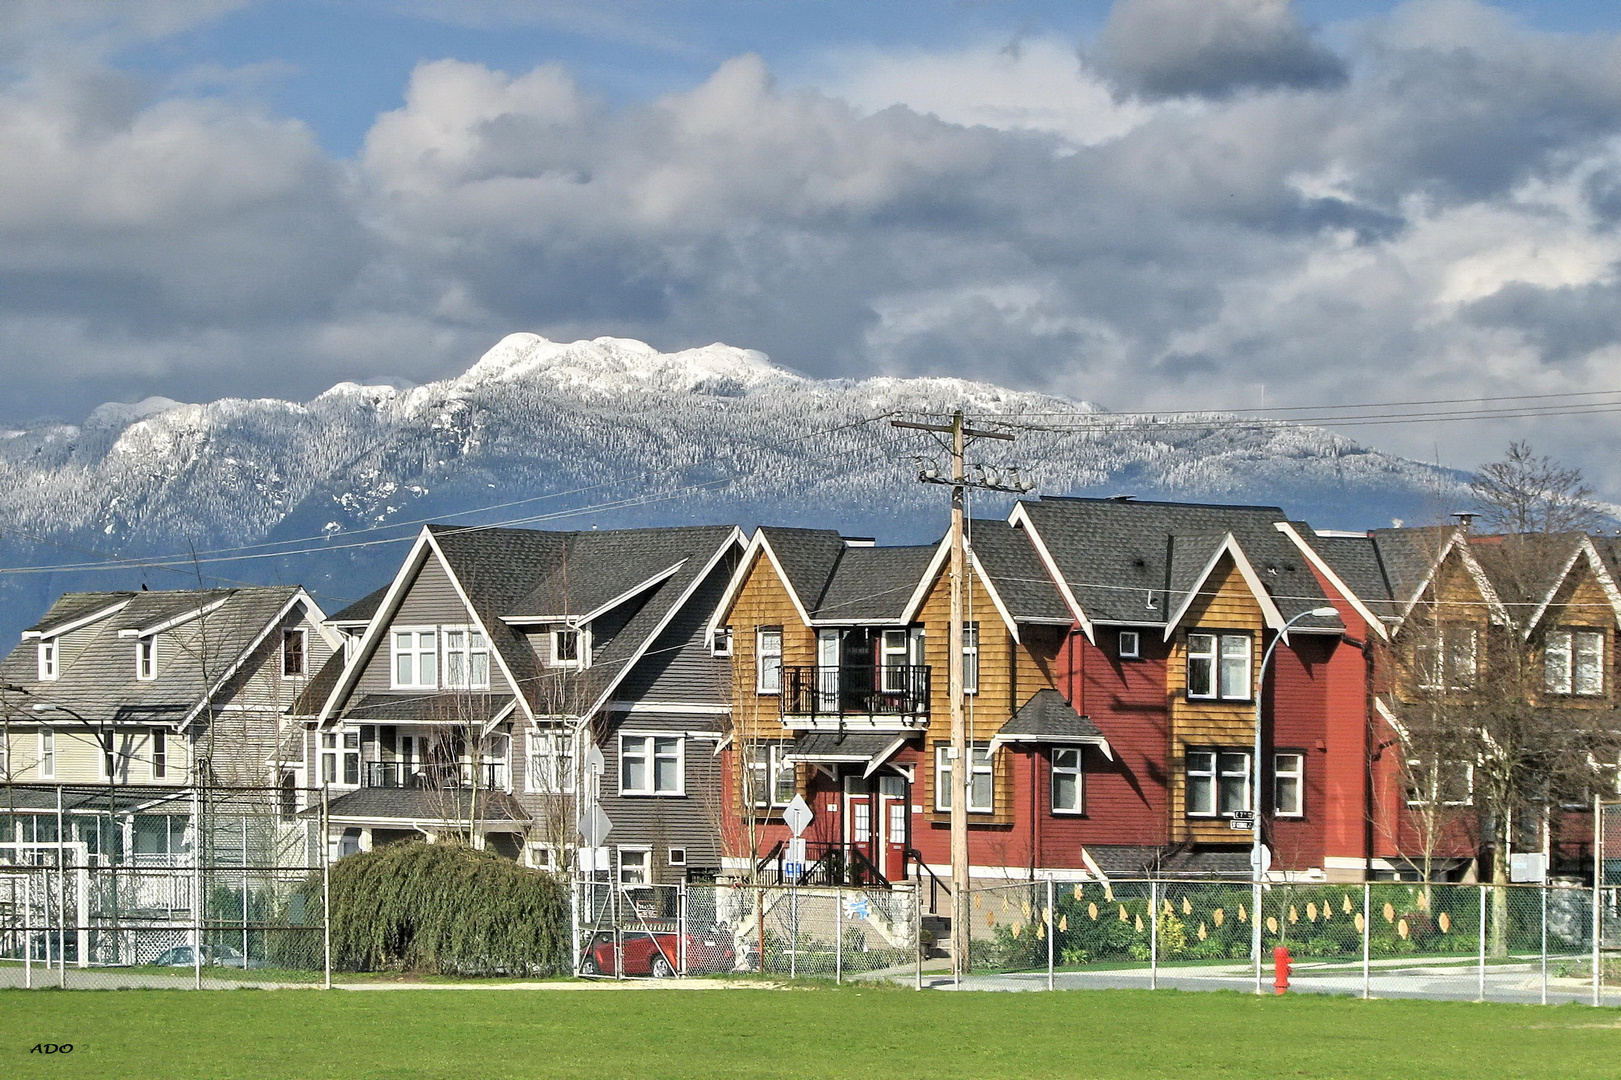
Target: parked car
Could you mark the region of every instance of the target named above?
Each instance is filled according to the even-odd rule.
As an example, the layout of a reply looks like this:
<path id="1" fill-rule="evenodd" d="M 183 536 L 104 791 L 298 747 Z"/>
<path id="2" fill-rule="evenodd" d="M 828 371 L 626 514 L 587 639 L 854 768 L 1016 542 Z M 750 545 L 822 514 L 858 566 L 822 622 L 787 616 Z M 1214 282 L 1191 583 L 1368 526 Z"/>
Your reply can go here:
<path id="1" fill-rule="evenodd" d="M 259 960 L 245 960 L 241 953 L 226 945 L 203 946 L 203 962 L 205 966 L 228 967 L 247 969 L 264 967 L 264 962 Z M 196 964 L 191 945 L 183 945 L 164 950 L 152 963 L 156 966 L 192 967 Z"/>
<path id="2" fill-rule="evenodd" d="M 637 930 L 623 932 L 624 975 L 663 978 L 675 975 L 681 962 L 681 937 L 678 933 Z M 728 934 L 717 932 L 704 935 L 686 934 L 686 961 L 688 974 L 713 973 L 731 971 L 734 961 L 733 947 Z M 581 962 L 580 975 L 616 975 L 614 934 L 607 931 L 597 932 Z"/>

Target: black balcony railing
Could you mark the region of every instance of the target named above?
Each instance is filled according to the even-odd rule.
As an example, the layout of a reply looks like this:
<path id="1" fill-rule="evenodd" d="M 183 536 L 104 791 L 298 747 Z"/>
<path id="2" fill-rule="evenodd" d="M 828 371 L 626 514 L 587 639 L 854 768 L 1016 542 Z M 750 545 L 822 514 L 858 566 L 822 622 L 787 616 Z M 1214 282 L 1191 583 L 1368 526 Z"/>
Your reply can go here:
<path id="1" fill-rule="evenodd" d="M 364 771 L 364 786 L 370 788 L 453 789 L 472 787 L 474 774 L 467 762 L 422 764 L 417 762 L 408 766 L 399 762 L 367 762 Z M 497 762 L 487 762 L 477 767 L 478 788 L 485 790 L 505 790 L 508 786 L 508 776 L 505 764 Z"/>
<path id="2" fill-rule="evenodd" d="M 804 717 L 886 716 L 926 718 L 929 714 L 930 696 L 930 667 L 926 665 L 864 666 L 789 666 L 782 669 L 781 711 L 783 716 Z"/>

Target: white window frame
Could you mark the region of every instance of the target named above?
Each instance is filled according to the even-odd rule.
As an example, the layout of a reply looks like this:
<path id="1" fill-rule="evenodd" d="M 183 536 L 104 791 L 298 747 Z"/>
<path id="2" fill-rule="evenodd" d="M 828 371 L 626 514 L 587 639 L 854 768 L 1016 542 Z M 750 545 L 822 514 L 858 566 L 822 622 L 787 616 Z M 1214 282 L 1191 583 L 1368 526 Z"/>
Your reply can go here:
<path id="1" fill-rule="evenodd" d="M 973 814 L 989 814 L 994 812 L 995 798 L 995 779 L 994 756 L 986 745 L 970 745 L 969 750 L 971 766 L 968 786 L 968 813 Z M 948 745 L 938 745 L 935 754 L 935 807 L 937 812 L 945 813 L 950 811 L 952 788 L 952 747 Z M 990 776 L 990 801 L 984 805 L 976 804 L 974 797 L 974 776 Z"/>
<path id="2" fill-rule="evenodd" d="M 148 741 L 150 777 L 155 781 L 167 779 L 168 749 L 167 733 L 164 728 L 149 728 Z"/>
<path id="3" fill-rule="evenodd" d="M 284 628 L 282 637 L 281 656 L 281 677 L 286 678 L 302 678 L 308 675 L 310 666 L 308 652 L 308 631 L 304 628 Z M 300 664 L 300 671 L 288 671 L 288 642 L 296 638 L 299 642 L 298 653 Z"/>
<path id="4" fill-rule="evenodd" d="M 339 767 L 339 743 L 337 731 L 325 731 L 320 734 L 319 763 L 321 786 L 336 785 L 340 776 Z"/>
<path id="5" fill-rule="evenodd" d="M 675 846 L 667 849 L 667 864 L 672 867 L 685 868 L 687 865 L 687 849 L 683 846 Z"/>
<path id="6" fill-rule="evenodd" d="M 1545 692 L 1556 696 L 1599 697 L 1605 693 L 1605 633 L 1589 628 L 1564 628 L 1548 633 L 1544 646 Z M 1587 671 L 1583 670 L 1583 657 L 1592 664 Z M 1557 657 L 1562 661 L 1562 668 L 1556 669 L 1553 663 Z M 1591 679 L 1595 674 L 1597 678 L 1596 684 Z"/>
<path id="7" fill-rule="evenodd" d="M 1452 807 L 1473 806 L 1473 763 L 1455 760 L 1442 761 L 1426 771 L 1423 760 L 1410 758 L 1407 763 L 1410 776 L 1416 770 L 1419 775 L 1427 778 L 1429 790 L 1426 797 L 1413 798 L 1410 790 L 1404 795 L 1407 807 L 1420 807 L 1434 805 Z M 1460 768 L 1463 773 L 1465 798 L 1458 800 L 1441 798 L 1441 771 L 1447 768 Z"/>
<path id="8" fill-rule="evenodd" d="M 652 853 L 650 848 L 643 846 L 621 846 L 616 849 L 615 870 L 617 879 L 622 887 L 639 887 L 652 885 Z M 625 856 L 628 854 L 639 856 L 639 863 L 641 872 L 640 880 L 628 880 L 625 876 Z"/>
<path id="9" fill-rule="evenodd" d="M 439 631 L 443 654 L 442 683 L 445 688 L 487 690 L 490 686 L 491 649 L 489 641 L 480 628 L 473 625 L 440 626 Z M 459 657 L 465 677 L 458 680 L 452 676 L 452 656 Z M 481 657 L 483 662 L 482 678 L 475 670 L 476 660 Z"/>
<path id="10" fill-rule="evenodd" d="M 716 628 L 712 633 L 709 644 L 711 657 L 731 658 L 734 653 L 733 627 L 729 626 Z"/>
<path id="11" fill-rule="evenodd" d="M 549 663 L 551 667 L 575 669 L 582 670 L 590 666 L 590 632 L 588 626 L 572 626 L 562 625 L 553 627 L 548 631 L 549 651 Z M 572 634 L 575 645 L 575 657 L 567 660 L 561 656 L 560 643 Z"/>
<path id="12" fill-rule="evenodd" d="M 39 772 L 42 779 L 50 780 L 55 778 L 56 755 L 55 750 L 55 729 L 47 726 L 40 729 L 38 735 L 38 750 Z"/>
<path id="13" fill-rule="evenodd" d="M 341 786 L 350 787 L 360 787 L 364 779 L 362 758 L 363 746 L 362 731 L 357 728 L 340 729 L 339 745 L 341 772 Z M 351 773 L 356 778 L 352 781 L 348 779 Z"/>
<path id="14" fill-rule="evenodd" d="M 976 621 L 965 623 L 963 627 L 963 692 L 968 695 L 976 695 L 979 691 L 980 661 L 980 624 Z"/>
<path id="15" fill-rule="evenodd" d="M 155 681 L 157 677 L 157 645 L 156 634 L 136 638 L 136 677 L 138 681 Z"/>
<path id="16" fill-rule="evenodd" d="M 888 628 L 881 631 L 879 637 L 879 663 L 882 674 L 882 690 L 889 693 L 902 693 L 908 689 L 904 669 L 910 665 L 911 651 L 911 637 L 907 628 Z"/>
<path id="17" fill-rule="evenodd" d="M 790 749 L 787 745 L 760 743 L 753 748 L 753 756 L 748 764 L 752 793 L 752 804 L 756 810 L 781 809 L 790 803 L 797 788 L 797 769 L 795 764 L 782 760 Z M 781 798 L 781 785 L 785 775 L 792 778 L 790 792 L 786 798 Z"/>
<path id="18" fill-rule="evenodd" d="M 1118 632 L 1117 649 L 1119 659 L 1141 659 L 1141 635 L 1139 631 L 1131 630 L 1122 630 Z"/>
<path id="19" fill-rule="evenodd" d="M 41 638 L 37 650 L 37 673 L 39 681 L 56 681 L 59 677 L 59 661 L 60 657 L 59 638 Z"/>
<path id="20" fill-rule="evenodd" d="M 1054 746 L 1050 753 L 1050 782 L 1049 786 L 1050 808 L 1054 815 L 1064 816 L 1082 815 L 1085 811 L 1084 748 L 1080 746 Z M 1075 788 L 1074 806 L 1060 806 L 1057 779 L 1062 776 L 1073 777 Z M 1060 764 L 1061 757 L 1065 760 L 1065 764 Z"/>
<path id="21" fill-rule="evenodd" d="M 441 636 L 438 626 L 430 625 L 390 627 L 390 686 L 394 689 L 439 689 L 439 656 Z M 410 678 L 407 682 L 400 679 L 400 658 L 410 656 Z M 432 679 L 423 680 L 423 658 L 430 658 L 434 666 Z M 409 646 L 402 650 L 400 640 L 402 636 L 409 638 Z M 431 641 L 425 646 L 422 640 L 424 635 L 431 636 Z"/>
<path id="22" fill-rule="evenodd" d="M 528 734 L 528 769 L 526 773 L 526 787 L 531 793 L 546 794 L 573 794 L 575 787 L 572 733 L 564 730 L 531 730 Z"/>
<path id="23" fill-rule="evenodd" d="M 778 695 L 782 694 L 783 672 L 783 628 L 779 626 L 758 626 L 756 630 L 756 693 L 760 695 Z M 770 649 L 766 648 L 768 641 L 772 643 Z"/>
<path id="24" fill-rule="evenodd" d="M 679 734 L 667 733 L 621 733 L 619 737 L 619 795 L 624 796 L 647 797 L 679 797 L 685 795 L 685 738 Z M 675 789 L 659 789 L 657 776 L 659 760 L 669 760 L 674 757 L 677 783 Z M 645 772 L 645 785 L 641 787 L 627 787 L 625 766 L 627 758 L 643 760 Z M 675 747 L 673 756 L 659 747 L 660 742 L 673 742 Z M 627 754 L 627 748 L 633 748 L 635 752 Z"/>
<path id="25" fill-rule="evenodd" d="M 97 746 L 98 776 L 101 781 L 111 783 L 118 782 L 116 776 L 119 756 L 118 749 L 118 732 L 114 729 L 97 728 L 92 734 Z"/>
<path id="26" fill-rule="evenodd" d="M 1597 630 L 1577 630 L 1574 635 L 1573 664 L 1573 695 L 1581 697 L 1599 697 L 1605 693 L 1606 650 L 1605 633 Z M 1592 673 L 1598 678 L 1596 683 L 1584 677 L 1583 662 L 1584 651 L 1593 661 Z M 1594 648 L 1589 653 L 1583 644 Z"/>
<path id="27" fill-rule="evenodd" d="M 1198 747 L 1186 750 L 1184 756 L 1184 792 L 1185 816 L 1192 818 L 1210 819 L 1231 818 L 1237 812 L 1251 810 L 1253 774 L 1249 751 L 1229 748 Z M 1242 797 L 1238 806 L 1223 808 L 1222 798 L 1223 780 L 1234 776 L 1243 778 Z M 1194 796 L 1196 780 L 1202 781 L 1201 787 L 1208 785 L 1209 799 L 1196 803 Z M 1244 765 L 1241 771 L 1232 771 L 1227 767 L 1232 759 L 1239 759 Z M 1195 768 L 1195 758 L 1205 759 L 1199 768 Z"/>
<path id="28" fill-rule="evenodd" d="M 529 845 L 530 857 L 530 864 L 532 868 L 550 873 L 556 873 L 559 865 L 559 852 L 553 844 L 533 842 Z"/>
<path id="29" fill-rule="evenodd" d="M 1433 628 L 1435 636 L 1431 639 L 1419 638 L 1414 643 L 1414 665 L 1417 685 L 1423 690 L 1436 691 L 1444 690 L 1465 691 L 1473 689 L 1478 673 L 1479 634 L 1476 627 L 1466 624 L 1441 624 Z"/>
<path id="30" fill-rule="evenodd" d="M 1273 814 L 1280 818 L 1303 818 L 1305 814 L 1306 779 L 1305 775 L 1306 755 L 1299 751 L 1280 751 L 1273 754 Z M 1287 806 L 1283 794 L 1285 781 L 1292 782 L 1294 793 L 1293 806 Z"/>
<path id="31" fill-rule="evenodd" d="M 1185 695 L 1190 700 L 1237 702 L 1253 702 L 1253 637 L 1246 632 L 1190 631 L 1185 638 Z M 1195 692 L 1193 674 L 1195 662 L 1210 664 L 1210 671 L 1208 692 Z M 1243 662 L 1241 686 L 1230 685 L 1234 680 L 1227 676 L 1229 661 Z M 1241 645 L 1242 656 L 1229 654 L 1229 646 Z M 1196 638 L 1210 642 L 1208 649 L 1201 645 L 1196 648 Z"/>

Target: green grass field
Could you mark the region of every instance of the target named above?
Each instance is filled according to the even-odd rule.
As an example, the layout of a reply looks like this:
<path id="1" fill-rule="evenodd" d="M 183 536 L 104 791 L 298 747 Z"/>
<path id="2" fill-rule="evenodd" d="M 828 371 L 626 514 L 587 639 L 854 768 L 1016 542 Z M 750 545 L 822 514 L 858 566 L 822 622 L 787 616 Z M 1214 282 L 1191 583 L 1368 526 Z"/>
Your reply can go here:
<path id="1" fill-rule="evenodd" d="M 848 989 L 591 992 L 551 991 L 224 991 L 0 992 L 0 1075 L 118 1078 L 337 1078 L 676 1077 L 891 1078 L 1004 1077 L 1323 1077 L 1393 1078 L 1606 1077 L 1621 1075 L 1621 1012 L 1576 1006 L 1549 1007 L 1336 999 L 1320 997 L 1255 998 L 1226 993 L 1118 992 L 984 994 Z M 41 1042 L 72 1043 L 70 1056 L 30 1054 Z"/>

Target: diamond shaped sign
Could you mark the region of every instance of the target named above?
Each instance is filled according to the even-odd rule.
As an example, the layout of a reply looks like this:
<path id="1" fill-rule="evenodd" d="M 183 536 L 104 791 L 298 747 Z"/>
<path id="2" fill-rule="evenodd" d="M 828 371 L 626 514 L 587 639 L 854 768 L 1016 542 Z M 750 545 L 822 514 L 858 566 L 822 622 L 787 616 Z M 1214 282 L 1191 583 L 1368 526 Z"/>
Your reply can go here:
<path id="1" fill-rule="evenodd" d="M 805 801 L 802 796 L 796 795 L 783 812 L 783 819 L 794 837 L 799 837 L 809 825 L 813 818 L 813 812 Z"/>
<path id="2" fill-rule="evenodd" d="M 586 847 L 600 847 L 612 829 L 612 823 L 600 806 L 594 804 L 581 817 L 577 827 Z"/>

